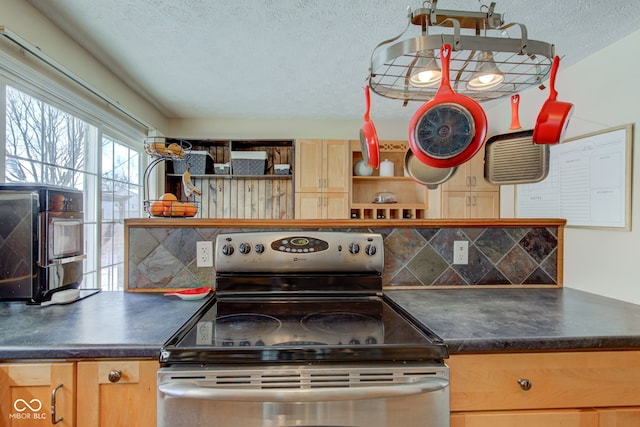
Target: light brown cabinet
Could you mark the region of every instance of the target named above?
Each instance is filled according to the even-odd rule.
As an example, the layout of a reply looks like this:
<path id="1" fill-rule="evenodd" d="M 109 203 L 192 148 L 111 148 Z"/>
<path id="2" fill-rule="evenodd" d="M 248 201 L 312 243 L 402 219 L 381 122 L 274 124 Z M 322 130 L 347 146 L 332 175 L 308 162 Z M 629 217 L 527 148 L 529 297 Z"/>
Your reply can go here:
<path id="1" fill-rule="evenodd" d="M 302 139 L 295 142 L 295 157 L 296 171 L 294 175 L 295 183 L 295 219 L 346 219 L 349 215 L 348 205 L 349 185 L 349 142 L 345 140 L 326 140 Z"/>
<path id="2" fill-rule="evenodd" d="M 442 184 L 442 218 L 499 218 L 499 186 L 490 184 L 484 177 L 484 150 L 482 150 L 465 164 L 459 166 L 452 178 Z"/>
<path id="3" fill-rule="evenodd" d="M 106 361 L 90 361 L 77 363 L 77 373 L 78 377 L 77 390 L 78 398 L 77 415 L 78 425 L 84 427 L 134 426 L 141 427 L 156 427 L 156 374 L 159 367 L 158 362 L 146 360 L 108 360 Z"/>
<path id="4" fill-rule="evenodd" d="M 409 145 L 406 141 L 380 141 L 380 161 L 390 160 L 394 165 L 394 176 L 380 176 L 379 170 L 374 170 L 371 176 L 358 176 L 353 173 L 351 187 L 351 217 L 361 219 L 423 219 L 429 217 L 429 200 L 427 188 L 404 174 L 404 158 Z M 363 159 L 360 142 L 361 141 L 351 141 L 351 169 L 352 173 L 356 164 Z M 373 203 L 378 192 L 391 192 L 396 196 L 397 202 L 388 204 L 382 203 Z"/>
<path id="5" fill-rule="evenodd" d="M 586 427 L 636 427 L 640 418 L 640 351 L 592 351 L 586 352 L 535 353 L 468 355 L 452 355 L 447 362 L 451 369 L 451 427 L 538 426 L 542 425 Z"/>
<path id="6" fill-rule="evenodd" d="M 9 363 L 0 365 L 0 425 L 10 427 L 34 427 L 46 425 L 52 425 L 54 421 L 58 421 L 56 425 L 62 427 L 72 427 L 76 425 L 75 419 L 76 397 L 76 378 L 75 365 L 72 361 L 61 363 Z"/>
<path id="7" fill-rule="evenodd" d="M 156 374 L 160 364 L 154 360 L 107 360 L 101 361 L 56 362 L 46 363 L 8 363 L 0 365 L 0 414 L 2 418 L 0 425 L 10 427 L 35 427 L 52 424 L 52 420 L 61 420 L 55 426 L 68 427 L 101 427 L 124 426 L 151 427 L 156 425 Z M 51 407 L 55 405 L 55 415 Z M 51 401 L 55 394 L 55 402 Z"/>

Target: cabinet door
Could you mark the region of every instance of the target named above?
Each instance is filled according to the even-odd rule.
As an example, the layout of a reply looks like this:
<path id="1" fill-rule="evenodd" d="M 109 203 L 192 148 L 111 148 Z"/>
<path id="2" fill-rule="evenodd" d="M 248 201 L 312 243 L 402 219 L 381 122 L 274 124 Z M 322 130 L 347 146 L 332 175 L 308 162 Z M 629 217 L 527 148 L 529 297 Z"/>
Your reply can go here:
<path id="1" fill-rule="evenodd" d="M 443 191 L 499 191 L 499 186 L 489 183 L 484 177 L 484 150 L 482 150 L 467 162 L 459 166 L 457 171 L 449 180 L 442 184 Z"/>
<path id="2" fill-rule="evenodd" d="M 471 207 L 470 214 L 470 218 L 499 218 L 499 192 L 491 191 L 470 192 L 470 203 Z"/>
<path id="3" fill-rule="evenodd" d="M 0 365 L 0 425 L 10 427 L 26 427 L 52 425 L 54 421 L 60 420 L 56 425 L 62 427 L 75 427 L 75 376 L 74 363 L 34 363 L 8 364 Z M 55 389 L 55 402 L 51 400 Z M 55 403 L 55 413 L 52 409 Z"/>
<path id="4" fill-rule="evenodd" d="M 445 182 L 441 185 L 443 191 L 470 191 L 471 185 L 470 166 L 468 162 L 467 163 L 460 165 L 457 170 L 450 179 Z"/>
<path id="5" fill-rule="evenodd" d="M 324 145 L 322 140 L 297 140 L 295 148 L 295 191 L 305 193 L 318 192 L 322 191 L 324 175 L 323 149 Z"/>
<path id="6" fill-rule="evenodd" d="M 452 414 L 450 427 L 533 427 L 548 426 L 577 427 L 597 427 L 597 417 L 595 411 L 583 411 L 575 410 L 537 411 L 476 413 Z"/>
<path id="7" fill-rule="evenodd" d="M 323 203 L 324 207 L 323 211 L 324 215 L 323 218 L 330 219 L 349 219 L 349 200 L 348 193 L 324 193 L 323 198 Z"/>
<path id="8" fill-rule="evenodd" d="M 133 426 L 142 427 L 156 427 L 156 375 L 160 365 L 155 361 L 115 360 L 113 361 L 78 362 L 77 374 L 78 378 L 78 390 L 77 417 L 79 426 L 88 427 Z"/>
<path id="9" fill-rule="evenodd" d="M 325 170 L 324 172 L 326 181 L 323 184 L 323 191 L 337 193 L 344 192 L 348 192 L 350 177 L 350 150 L 349 141 L 345 140 L 329 140 L 325 142 Z M 305 169 L 301 171 L 305 174 Z"/>
<path id="10" fill-rule="evenodd" d="M 322 202 L 323 198 L 323 194 L 318 192 L 310 193 L 300 193 L 296 192 L 295 197 L 295 219 L 323 219 L 323 206 Z"/>
<path id="11" fill-rule="evenodd" d="M 296 193 L 295 198 L 295 203 L 296 219 L 347 219 L 349 214 L 349 202 L 348 193 Z"/>
<path id="12" fill-rule="evenodd" d="M 640 426 L 640 408 L 614 408 L 600 409 L 598 410 L 599 422 L 598 427 L 635 427 Z"/>
<path id="13" fill-rule="evenodd" d="M 468 218 L 470 214 L 470 206 L 471 200 L 469 191 L 442 191 L 442 218 Z"/>

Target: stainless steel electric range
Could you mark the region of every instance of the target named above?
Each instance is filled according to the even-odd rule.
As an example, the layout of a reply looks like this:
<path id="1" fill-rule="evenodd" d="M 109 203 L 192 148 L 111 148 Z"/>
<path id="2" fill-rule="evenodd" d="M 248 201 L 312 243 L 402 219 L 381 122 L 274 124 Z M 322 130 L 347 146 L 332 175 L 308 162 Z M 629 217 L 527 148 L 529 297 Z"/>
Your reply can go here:
<path id="1" fill-rule="evenodd" d="M 158 374 L 158 426 L 202 425 L 219 426 L 389 426 L 394 425 L 449 426 L 449 373 L 444 361 L 448 356 L 446 345 L 440 338 L 384 295 L 382 287 L 384 260 L 383 238 L 379 234 L 355 232 L 278 231 L 222 234 L 217 236 L 215 250 L 216 293 L 162 348 L 160 358 L 162 367 Z"/>

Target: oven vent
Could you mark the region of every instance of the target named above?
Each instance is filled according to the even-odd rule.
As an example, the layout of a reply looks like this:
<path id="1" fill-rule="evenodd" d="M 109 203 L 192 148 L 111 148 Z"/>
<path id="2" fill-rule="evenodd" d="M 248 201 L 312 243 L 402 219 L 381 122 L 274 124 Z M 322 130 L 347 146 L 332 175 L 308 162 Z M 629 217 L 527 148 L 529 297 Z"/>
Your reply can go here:
<path id="1" fill-rule="evenodd" d="M 376 368 L 348 369 L 333 369 L 329 368 L 321 369 L 314 368 L 310 369 L 298 369 L 271 371 L 250 370 L 239 373 L 218 372 L 213 375 L 208 371 L 206 379 L 197 381 L 200 386 L 220 388 L 302 389 L 323 388 L 343 388 L 364 386 L 398 384 L 409 383 L 425 377 L 442 377 L 442 371 L 437 369 L 427 369 L 423 368 L 416 370 L 408 370 L 401 368 L 380 369 Z"/>

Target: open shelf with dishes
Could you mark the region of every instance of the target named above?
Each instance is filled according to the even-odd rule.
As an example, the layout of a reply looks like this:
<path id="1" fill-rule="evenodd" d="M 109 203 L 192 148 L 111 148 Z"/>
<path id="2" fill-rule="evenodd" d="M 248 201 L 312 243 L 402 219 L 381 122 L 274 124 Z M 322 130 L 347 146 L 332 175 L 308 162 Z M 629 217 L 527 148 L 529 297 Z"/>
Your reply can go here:
<path id="1" fill-rule="evenodd" d="M 427 188 L 415 182 L 411 177 L 405 176 L 404 167 L 404 158 L 409 144 L 405 141 L 380 141 L 380 163 L 387 161 L 393 163 L 393 171 L 391 175 L 389 164 L 384 168 L 370 170 L 363 168 L 361 162 L 363 158 L 359 141 L 351 141 L 352 176 L 350 210 L 352 219 L 424 219 L 429 217 L 429 201 Z M 389 176 L 381 176 L 379 172 L 383 169 L 387 172 Z"/>

